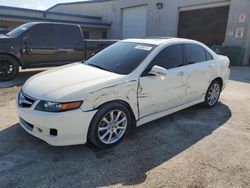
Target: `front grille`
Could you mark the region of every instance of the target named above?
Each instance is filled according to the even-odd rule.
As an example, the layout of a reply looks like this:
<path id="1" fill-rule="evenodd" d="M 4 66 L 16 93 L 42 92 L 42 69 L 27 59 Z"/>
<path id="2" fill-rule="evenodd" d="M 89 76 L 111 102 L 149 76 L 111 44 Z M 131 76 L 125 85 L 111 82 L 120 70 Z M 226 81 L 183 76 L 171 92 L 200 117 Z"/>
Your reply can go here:
<path id="1" fill-rule="evenodd" d="M 21 91 L 19 94 L 18 99 L 18 103 L 19 107 L 25 108 L 29 108 L 33 105 L 36 100 L 33 98 L 25 94 Z"/>

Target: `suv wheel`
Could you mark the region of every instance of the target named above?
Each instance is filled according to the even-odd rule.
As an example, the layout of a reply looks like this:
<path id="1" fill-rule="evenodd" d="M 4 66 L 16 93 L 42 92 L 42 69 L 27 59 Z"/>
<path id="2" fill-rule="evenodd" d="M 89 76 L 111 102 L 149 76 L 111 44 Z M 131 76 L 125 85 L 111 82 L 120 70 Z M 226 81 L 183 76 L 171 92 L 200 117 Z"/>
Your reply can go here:
<path id="1" fill-rule="evenodd" d="M 91 123 L 90 128 L 88 135 L 88 139 L 95 145 L 100 148 L 108 148 L 113 146 L 119 143 L 124 137 L 127 134 L 131 124 L 131 115 L 128 109 L 122 105 L 120 104 L 115 104 L 111 103 L 104 106 L 100 108 L 100 109 L 94 117 Z"/>
<path id="2" fill-rule="evenodd" d="M 14 58 L 7 56 L 0 56 L 0 81 L 8 81 L 13 79 L 18 74 L 19 70 L 19 66 L 17 62 Z"/>

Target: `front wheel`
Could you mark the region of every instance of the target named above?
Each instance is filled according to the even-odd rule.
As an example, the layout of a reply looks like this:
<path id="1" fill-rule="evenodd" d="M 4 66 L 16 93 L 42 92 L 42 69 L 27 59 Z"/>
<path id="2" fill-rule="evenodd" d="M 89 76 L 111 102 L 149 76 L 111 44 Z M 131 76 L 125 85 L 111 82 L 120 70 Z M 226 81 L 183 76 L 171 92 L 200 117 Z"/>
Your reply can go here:
<path id="1" fill-rule="evenodd" d="M 94 117 L 91 123 L 90 128 L 88 135 L 88 139 L 95 145 L 100 148 L 108 148 L 113 146 L 119 143 L 124 137 L 127 133 L 130 127 L 131 123 L 131 116 L 129 110 L 124 106 L 120 104 L 108 104 L 102 107 L 101 107 L 97 113 Z"/>
<path id="2" fill-rule="evenodd" d="M 19 66 L 16 60 L 11 57 L 7 56 L 6 57 L 5 55 L 0 57 L 0 81 L 9 81 L 15 78 L 15 77 L 18 73 L 19 71 Z"/>
<path id="3" fill-rule="evenodd" d="M 206 94 L 204 103 L 206 107 L 210 108 L 211 107 L 215 106 L 217 103 L 220 97 L 221 89 L 221 83 L 218 81 L 216 80 L 212 82 L 209 87 Z"/>

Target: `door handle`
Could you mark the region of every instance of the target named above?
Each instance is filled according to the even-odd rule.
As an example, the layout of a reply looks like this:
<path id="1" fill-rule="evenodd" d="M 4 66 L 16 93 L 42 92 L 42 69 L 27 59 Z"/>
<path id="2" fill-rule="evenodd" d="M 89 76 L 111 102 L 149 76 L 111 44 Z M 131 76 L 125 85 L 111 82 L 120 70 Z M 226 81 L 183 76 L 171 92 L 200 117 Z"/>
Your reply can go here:
<path id="1" fill-rule="evenodd" d="M 178 72 L 177 75 L 180 76 L 184 76 L 184 72 Z"/>

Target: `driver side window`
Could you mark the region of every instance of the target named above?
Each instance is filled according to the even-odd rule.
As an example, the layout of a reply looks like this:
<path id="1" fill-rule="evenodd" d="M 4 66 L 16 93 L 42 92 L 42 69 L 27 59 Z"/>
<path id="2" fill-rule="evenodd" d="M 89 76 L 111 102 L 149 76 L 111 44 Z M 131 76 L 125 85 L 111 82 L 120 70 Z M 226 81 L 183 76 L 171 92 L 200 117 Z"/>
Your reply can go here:
<path id="1" fill-rule="evenodd" d="M 28 39 L 29 43 L 32 47 L 46 47 L 50 46 L 50 47 L 54 45 L 55 41 L 54 32 L 54 26 L 52 25 L 40 24 L 42 25 L 37 25 L 30 29 L 27 33 L 25 37 Z"/>
<path id="2" fill-rule="evenodd" d="M 175 45 L 169 46 L 164 49 L 157 55 L 146 69 L 143 74 L 142 76 L 148 76 L 149 71 L 153 68 L 152 67 L 156 65 L 162 67 L 166 69 L 169 69 L 182 66 L 184 65 L 184 61 L 182 45 L 180 44 Z"/>

